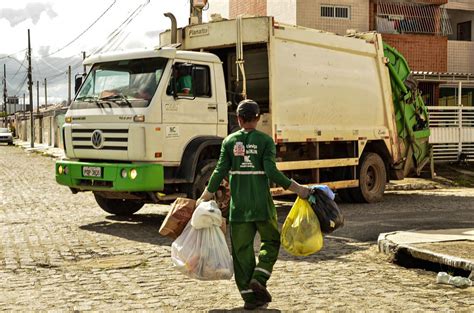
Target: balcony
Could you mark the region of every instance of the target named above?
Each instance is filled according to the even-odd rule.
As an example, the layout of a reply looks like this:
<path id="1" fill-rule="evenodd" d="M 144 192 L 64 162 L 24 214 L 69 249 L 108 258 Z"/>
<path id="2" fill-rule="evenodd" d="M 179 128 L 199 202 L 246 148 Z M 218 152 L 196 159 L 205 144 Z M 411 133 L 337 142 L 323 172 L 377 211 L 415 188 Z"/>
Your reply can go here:
<path id="1" fill-rule="evenodd" d="M 446 9 L 440 5 L 445 1 L 428 1 L 428 0 L 413 2 L 390 0 L 379 0 L 375 3 L 375 26 L 377 31 L 381 33 L 394 34 L 420 34 L 446 36 L 452 33 L 452 29 Z"/>

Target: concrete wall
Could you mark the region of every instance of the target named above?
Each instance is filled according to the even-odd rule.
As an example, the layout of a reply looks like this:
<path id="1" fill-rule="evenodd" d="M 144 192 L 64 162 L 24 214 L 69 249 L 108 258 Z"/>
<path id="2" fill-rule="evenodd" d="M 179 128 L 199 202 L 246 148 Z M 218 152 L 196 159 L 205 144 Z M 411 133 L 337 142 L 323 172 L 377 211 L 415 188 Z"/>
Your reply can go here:
<path id="1" fill-rule="evenodd" d="M 51 146 L 63 148 L 62 142 L 62 134 L 61 129 L 64 122 L 64 116 L 65 112 L 61 110 L 62 111 L 51 112 L 50 115 L 34 115 L 35 143 L 41 143 Z M 31 142 L 31 122 L 28 116 L 24 116 L 18 113 L 15 117 L 15 125 L 18 139 L 28 142 Z"/>
<path id="2" fill-rule="evenodd" d="M 274 16 L 276 21 L 288 24 L 295 25 L 297 24 L 297 0 L 288 0 L 284 1 L 278 0 L 267 0 L 267 15 Z"/>
<path id="3" fill-rule="evenodd" d="M 230 0 L 229 5 L 229 16 L 231 19 L 235 18 L 239 15 L 243 14 L 259 16 L 263 16 L 267 15 L 267 0 L 248 0 L 242 1 L 234 0 Z"/>
<path id="4" fill-rule="evenodd" d="M 229 18 L 229 12 L 230 8 L 229 4 L 229 0 L 213 0 L 215 1 L 210 1 L 209 5 L 209 9 L 204 13 L 208 15 L 207 16 L 208 20 L 210 20 L 212 14 L 219 14 L 224 18 Z"/>
<path id="5" fill-rule="evenodd" d="M 448 40 L 448 72 L 463 73 L 474 73 L 474 41 L 454 41 Z"/>
<path id="6" fill-rule="evenodd" d="M 449 1 L 445 6 L 445 8 L 450 9 L 465 10 L 469 10 L 474 11 L 474 1 L 472 0 L 449 0 Z"/>
<path id="7" fill-rule="evenodd" d="M 355 29 L 358 31 L 369 31 L 369 0 L 299 0 L 297 3 L 297 24 L 303 26 L 311 28 L 319 29 L 345 35 L 347 29 Z M 350 19 L 341 19 L 321 17 L 321 5 L 337 5 L 350 6 Z"/>
<path id="8" fill-rule="evenodd" d="M 412 71 L 446 72 L 448 67 L 447 64 L 447 46 L 448 44 L 447 37 L 442 36 L 422 35 L 408 35 L 382 34 L 383 40 L 387 43 L 395 48 L 405 56 Z"/>

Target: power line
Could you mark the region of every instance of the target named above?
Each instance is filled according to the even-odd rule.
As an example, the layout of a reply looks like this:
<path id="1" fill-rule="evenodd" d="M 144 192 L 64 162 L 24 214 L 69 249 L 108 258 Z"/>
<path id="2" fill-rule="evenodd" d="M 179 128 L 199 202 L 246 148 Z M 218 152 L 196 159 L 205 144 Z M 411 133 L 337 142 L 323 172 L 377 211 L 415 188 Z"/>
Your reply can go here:
<path id="1" fill-rule="evenodd" d="M 97 49 L 96 49 L 90 54 L 95 54 L 104 51 L 106 47 L 112 47 L 113 43 L 115 46 L 120 39 L 118 39 L 125 29 L 141 12 L 150 2 L 150 0 L 146 0 L 145 2 L 141 4 L 130 14 L 127 17 L 122 23 L 109 34 L 106 40 L 106 41 L 107 42 Z M 123 42 L 124 38 L 119 43 Z"/>
<path id="2" fill-rule="evenodd" d="M 44 58 L 48 57 L 57 53 L 63 50 L 69 46 L 73 43 L 89 30 L 113 7 L 116 3 L 117 0 L 114 0 L 108 8 L 91 24 L 82 32 L 72 40 L 64 46 L 53 52 L 48 55 L 44 56 Z"/>
<path id="3" fill-rule="evenodd" d="M 3 59 L 9 58 L 12 57 L 12 56 L 24 51 L 28 50 L 26 48 L 21 50 L 20 50 L 14 53 L 11 53 L 5 56 L 0 57 L 0 60 Z"/>
<path id="4" fill-rule="evenodd" d="M 22 67 L 25 67 L 26 68 L 26 66 L 24 66 L 24 64 L 27 59 L 26 52 L 23 60 L 15 73 L 11 79 L 14 80 L 17 75 Z"/>

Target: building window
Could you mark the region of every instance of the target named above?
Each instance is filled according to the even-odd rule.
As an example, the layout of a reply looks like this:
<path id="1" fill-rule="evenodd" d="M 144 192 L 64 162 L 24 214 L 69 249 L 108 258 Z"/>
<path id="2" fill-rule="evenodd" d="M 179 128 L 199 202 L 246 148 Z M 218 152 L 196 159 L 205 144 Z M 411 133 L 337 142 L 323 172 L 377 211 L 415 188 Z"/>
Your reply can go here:
<path id="1" fill-rule="evenodd" d="M 331 18 L 346 19 L 350 19 L 350 6 L 330 5 L 321 5 L 321 17 Z"/>
<path id="2" fill-rule="evenodd" d="M 471 25 L 471 21 L 466 21 L 468 22 L 458 23 L 457 26 L 457 40 L 462 41 L 471 41 L 471 29 L 472 29 Z"/>

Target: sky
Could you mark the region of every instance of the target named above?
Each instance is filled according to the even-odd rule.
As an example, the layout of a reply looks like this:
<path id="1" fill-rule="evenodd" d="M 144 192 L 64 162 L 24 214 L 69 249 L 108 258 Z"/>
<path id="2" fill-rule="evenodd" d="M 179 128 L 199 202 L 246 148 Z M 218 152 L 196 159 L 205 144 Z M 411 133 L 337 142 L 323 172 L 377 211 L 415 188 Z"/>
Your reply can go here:
<path id="1" fill-rule="evenodd" d="M 7 95 L 18 95 L 22 104 L 24 92 L 28 103 L 28 96 L 26 80 L 27 68 L 26 54 L 27 42 L 27 30 L 30 29 L 34 88 L 33 93 L 34 103 L 36 107 L 36 81 L 40 81 L 40 104 L 44 104 L 44 78 L 47 78 L 48 96 L 48 103 L 58 103 L 67 99 L 67 68 L 71 64 L 73 77 L 76 73 L 82 73 L 82 50 L 88 55 L 107 51 L 146 48 L 151 49 L 159 45 L 159 32 L 170 28 L 170 20 L 162 15 L 166 12 L 171 12 L 177 17 L 178 27 L 187 26 L 189 14 L 189 0 L 84 0 L 76 1 L 56 0 L 38 1 L 16 0 L 2 0 L 0 7 L 0 33 L 2 37 L 0 48 L 0 72 L 3 79 L 3 64 L 6 64 Z M 218 12 L 227 15 L 225 0 L 210 0 L 208 13 Z M 203 16 L 207 20 L 207 13 Z"/>

